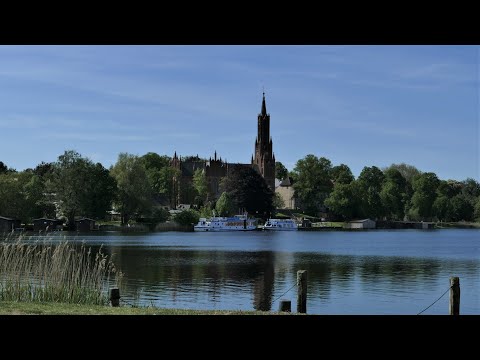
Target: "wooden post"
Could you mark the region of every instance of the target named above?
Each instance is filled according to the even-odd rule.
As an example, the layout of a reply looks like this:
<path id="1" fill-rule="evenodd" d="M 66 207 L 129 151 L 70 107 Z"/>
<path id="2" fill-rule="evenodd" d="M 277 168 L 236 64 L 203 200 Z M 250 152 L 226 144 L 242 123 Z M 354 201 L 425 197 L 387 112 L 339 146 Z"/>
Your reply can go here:
<path id="1" fill-rule="evenodd" d="M 297 271 L 297 312 L 300 313 L 306 313 L 307 311 L 307 272 L 306 270 L 301 270 Z"/>
<path id="2" fill-rule="evenodd" d="M 450 293 L 449 314 L 451 315 L 459 315 L 460 313 L 460 290 L 459 277 L 451 277 L 450 280 Z"/>
<path id="3" fill-rule="evenodd" d="M 118 288 L 111 288 L 110 291 L 110 299 L 112 307 L 119 307 L 120 297 L 120 292 Z"/>
<path id="4" fill-rule="evenodd" d="M 282 299 L 280 302 L 279 307 L 279 312 L 291 312 L 291 302 L 290 300 L 286 300 Z"/>

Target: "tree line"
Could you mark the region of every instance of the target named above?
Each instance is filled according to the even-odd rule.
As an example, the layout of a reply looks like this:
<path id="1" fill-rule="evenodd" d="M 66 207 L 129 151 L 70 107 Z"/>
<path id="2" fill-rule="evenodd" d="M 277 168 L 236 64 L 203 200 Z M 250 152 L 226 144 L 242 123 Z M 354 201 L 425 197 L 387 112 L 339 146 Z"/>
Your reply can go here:
<path id="1" fill-rule="evenodd" d="M 33 218 L 62 216 L 69 227 L 73 227 L 75 218 L 80 216 L 103 220 L 107 211 L 114 209 L 121 214 L 121 223 L 126 225 L 130 221 L 144 219 L 154 223 L 168 220 L 170 215 L 162 204 L 175 202 L 174 180 L 180 177 L 180 171 L 170 166 L 171 157 L 150 152 L 142 156 L 120 153 L 116 163 L 108 169 L 73 150 L 67 150 L 53 163 L 41 163 L 34 168 L 19 172 L 0 161 L 0 216 L 16 218 L 30 224 Z M 470 221 L 480 218 L 480 183 L 470 178 L 463 181 L 449 180 L 440 180 L 434 173 L 421 171 L 408 164 L 393 164 L 387 168 L 365 167 L 356 180 L 347 164 L 333 166 L 330 160 L 310 154 L 297 161 L 293 170 L 289 172 L 281 162 L 276 163 L 276 179 L 292 178 L 299 212 L 314 216 L 326 212 L 333 218 L 344 220 L 363 218 L 398 220 L 409 220 Z M 266 218 L 272 215 L 275 209 L 283 207 L 281 198 L 270 189 L 263 178 L 252 168 L 238 166 L 220 183 L 221 195 L 218 200 L 210 193 L 207 179 L 201 168 L 196 170 L 191 183 L 185 184 L 184 189 L 193 192 L 195 209 L 178 214 L 175 220 L 183 224 L 195 223 L 199 217 L 210 217 L 215 209 L 217 214 L 226 216 L 245 211 L 257 217 Z"/>
<path id="2" fill-rule="evenodd" d="M 364 218 L 392 220 L 433 221 L 473 221 L 480 218 L 480 184 L 471 177 L 462 181 L 452 180 L 440 180 L 434 172 L 422 172 L 413 166 L 404 163 L 392 165 L 382 169 L 375 166 L 364 167 L 356 180 L 348 166 L 344 164 L 333 166 L 330 160 L 310 154 L 297 162 L 295 168 L 287 174 L 294 180 L 295 195 L 300 208 L 310 215 L 316 216 L 320 213 L 326 211 L 334 218 L 345 220 Z M 280 163 L 277 167 L 277 176 L 285 175 L 285 167 Z"/>

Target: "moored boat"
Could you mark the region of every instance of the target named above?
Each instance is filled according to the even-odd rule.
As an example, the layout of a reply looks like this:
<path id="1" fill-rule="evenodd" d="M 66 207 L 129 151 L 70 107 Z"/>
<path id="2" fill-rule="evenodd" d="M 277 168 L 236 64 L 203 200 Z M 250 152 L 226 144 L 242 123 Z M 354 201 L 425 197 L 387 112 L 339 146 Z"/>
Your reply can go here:
<path id="1" fill-rule="evenodd" d="M 246 215 L 237 215 L 230 217 L 220 217 L 214 216 L 209 219 L 204 218 L 200 218 L 198 223 L 194 227 L 194 231 L 249 231 L 256 230 L 256 219 L 250 218 Z"/>
<path id="2" fill-rule="evenodd" d="M 298 226 L 296 222 L 292 219 L 268 219 L 264 225 L 263 228 L 264 230 L 283 231 L 293 231 L 298 230 Z"/>

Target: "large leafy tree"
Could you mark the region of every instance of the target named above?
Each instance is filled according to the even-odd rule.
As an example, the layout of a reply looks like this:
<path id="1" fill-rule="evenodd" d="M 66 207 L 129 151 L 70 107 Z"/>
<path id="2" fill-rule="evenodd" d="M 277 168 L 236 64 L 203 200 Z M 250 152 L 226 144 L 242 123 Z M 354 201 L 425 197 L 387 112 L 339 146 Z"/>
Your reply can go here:
<path id="1" fill-rule="evenodd" d="M 434 214 L 433 211 L 433 205 L 436 199 L 437 195 L 436 191 L 440 182 L 436 175 L 432 172 L 428 172 L 415 176 L 413 180 L 413 188 L 414 192 L 411 201 L 411 208 L 409 214 L 410 217 L 417 220 L 430 220 Z"/>
<path id="2" fill-rule="evenodd" d="M 28 224 L 34 218 L 44 216 L 48 216 L 54 214 L 54 208 L 53 204 L 47 202 L 43 183 L 39 177 L 28 171 L 22 172 L 0 174 L 0 215 L 19 219 Z"/>
<path id="3" fill-rule="evenodd" d="M 90 159 L 82 157 L 79 153 L 73 150 L 69 150 L 64 152 L 53 165 L 53 169 L 50 176 L 51 180 L 49 183 L 49 192 L 53 193 L 57 204 L 61 212 L 68 220 L 68 228 L 73 229 L 76 216 L 88 216 L 96 219 L 103 218 L 106 211 L 110 209 L 115 191 L 115 182 L 110 176 L 108 170 L 103 167 L 100 163 L 94 164 Z"/>
<path id="4" fill-rule="evenodd" d="M 286 167 L 280 162 L 275 162 L 275 175 L 276 179 L 282 180 L 286 178 L 288 175 L 288 171 Z"/>
<path id="5" fill-rule="evenodd" d="M 385 177 L 384 173 L 376 166 L 364 167 L 357 180 L 359 188 L 359 195 L 361 199 L 361 207 L 363 216 L 375 219 L 383 216 L 385 212 L 380 195 Z"/>
<path id="6" fill-rule="evenodd" d="M 273 209 L 273 199 L 274 193 L 268 186 L 264 178 L 257 172 L 253 168 L 244 166 L 236 166 L 231 170 L 229 174 L 222 182 L 222 191 L 227 192 L 234 204 L 235 208 L 241 210 L 245 209 L 248 213 L 257 215 L 264 218 L 269 217 Z"/>
<path id="7" fill-rule="evenodd" d="M 305 212 L 312 215 L 316 215 L 325 200 L 333 189 L 333 184 L 331 180 L 331 172 L 332 166 L 331 161 L 323 157 L 317 158 L 315 155 L 309 154 L 305 158 L 298 160 L 293 171 L 295 194 L 300 201 L 301 205 Z"/>
<path id="8" fill-rule="evenodd" d="M 404 213 L 407 194 L 406 195 L 407 189 L 406 188 L 407 184 L 406 180 L 398 170 L 394 168 L 390 168 L 384 171 L 385 177 L 380 194 L 380 196 L 385 213 L 390 219 L 399 220 L 403 220 L 405 213 Z"/>
<path id="9" fill-rule="evenodd" d="M 113 200 L 115 199 L 117 188 L 116 180 L 111 176 L 109 170 L 105 168 L 99 162 L 94 165 L 89 165 L 88 171 L 90 179 L 85 185 L 88 196 L 82 207 L 83 215 L 96 219 L 104 219 L 106 211 L 111 209 Z"/>
<path id="10" fill-rule="evenodd" d="M 340 164 L 340 165 L 332 167 L 331 171 L 330 172 L 332 181 L 336 184 L 347 184 L 351 183 L 354 179 L 354 177 L 350 169 L 347 165 L 343 164 Z"/>
<path id="11" fill-rule="evenodd" d="M 203 204 L 209 200 L 208 185 L 207 179 L 205 173 L 202 169 L 196 169 L 194 173 L 193 180 L 193 186 L 196 192 L 196 201 L 197 205 L 202 206 L 203 206 Z"/>
<path id="12" fill-rule="evenodd" d="M 126 224 L 132 215 L 137 215 L 144 212 L 149 214 L 152 204 L 152 196 L 150 184 L 147 177 L 144 162 L 137 156 L 126 153 L 120 153 L 117 162 L 110 170 L 110 174 L 116 179 L 117 185 L 117 194 L 115 202 L 116 207 L 121 214 L 121 219 L 122 225 Z"/>
<path id="13" fill-rule="evenodd" d="M 389 169 L 397 169 L 402 175 L 406 180 L 408 183 L 412 184 L 413 182 L 414 177 L 421 174 L 422 172 L 415 167 L 415 166 L 404 163 L 399 163 L 401 164 L 393 164 L 382 170 L 386 171 Z"/>
<path id="14" fill-rule="evenodd" d="M 161 156 L 156 153 L 150 152 L 140 158 L 144 165 L 147 178 L 153 194 L 164 194 L 170 198 L 173 196 L 173 185 L 172 180 L 174 176 L 174 169 L 170 167 L 171 158 L 165 155 Z"/>
<path id="15" fill-rule="evenodd" d="M 325 204 L 333 214 L 339 216 L 345 220 L 349 220 L 356 217 L 360 216 L 359 205 L 358 188 L 358 184 L 355 180 L 347 184 L 336 183 L 333 190 L 325 201 Z"/>
<path id="16" fill-rule="evenodd" d="M 229 216 L 234 215 L 235 210 L 235 206 L 233 201 L 227 192 L 223 192 L 219 198 L 216 203 L 215 208 L 216 211 L 219 216 Z"/>
<path id="17" fill-rule="evenodd" d="M 470 221 L 474 219 L 474 206 L 464 194 L 458 194 L 453 197 L 450 202 L 451 204 L 451 221 Z"/>

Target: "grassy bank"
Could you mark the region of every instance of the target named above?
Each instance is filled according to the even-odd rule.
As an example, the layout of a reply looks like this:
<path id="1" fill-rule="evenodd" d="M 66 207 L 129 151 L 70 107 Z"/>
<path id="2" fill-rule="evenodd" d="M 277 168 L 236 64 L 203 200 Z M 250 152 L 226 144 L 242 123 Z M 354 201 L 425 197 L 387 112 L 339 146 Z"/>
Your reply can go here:
<path id="1" fill-rule="evenodd" d="M 137 308 L 131 307 L 118 307 L 114 308 L 109 306 L 91 305 L 83 305 L 60 303 L 39 303 L 17 302 L 4 302 L 0 301 L 0 315 L 277 315 L 280 313 L 255 311 L 228 311 L 212 310 L 208 311 L 204 310 L 168 309 L 148 307 L 141 307 Z M 284 315 L 290 313 L 281 313 Z"/>

